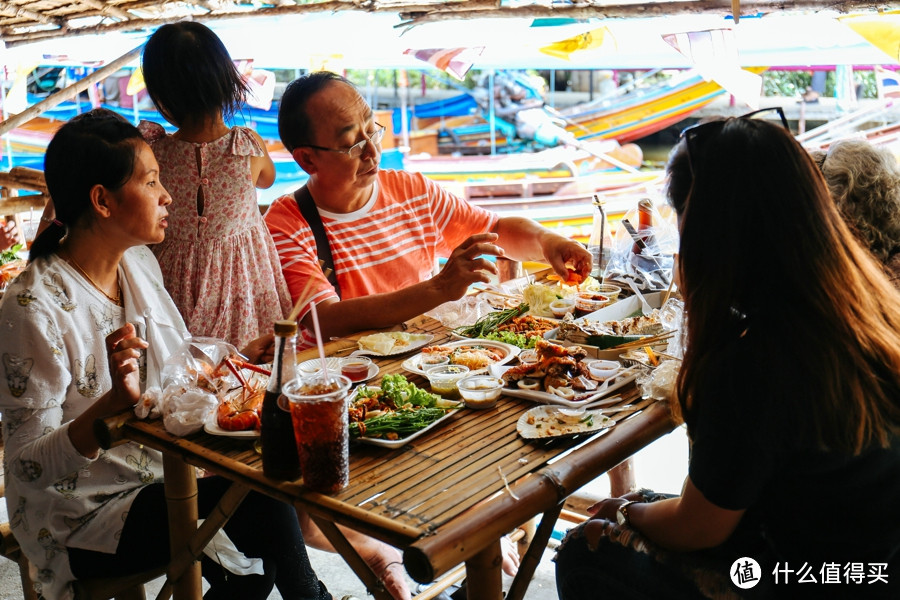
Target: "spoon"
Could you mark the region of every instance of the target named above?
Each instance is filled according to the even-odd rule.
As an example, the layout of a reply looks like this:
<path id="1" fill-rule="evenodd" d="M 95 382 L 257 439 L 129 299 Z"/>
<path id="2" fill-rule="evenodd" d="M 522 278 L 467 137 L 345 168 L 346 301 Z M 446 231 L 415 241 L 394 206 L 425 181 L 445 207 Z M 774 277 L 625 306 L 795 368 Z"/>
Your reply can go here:
<path id="1" fill-rule="evenodd" d="M 635 294 L 639 300 L 641 304 L 644 315 L 650 315 L 653 310 L 643 295 L 632 280 L 628 279 L 627 282 L 629 286 Z"/>
<path id="2" fill-rule="evenodd" d="M 558 412 L 569 417 L 580 417 L 589 409 L 598 407 L 602 405 L 609 405 L 608 401 L 604 400 L 599 402 L 592 403 L 578 408 L 557 407 Z M 630 404 L 608 409 L 602 409 L 598 412 L 602 415 L 610 414 L 624 410 L 632 409 L 634 405 Z M 620 401 L 622 397 L 618 397 L 614 400 Z"/>

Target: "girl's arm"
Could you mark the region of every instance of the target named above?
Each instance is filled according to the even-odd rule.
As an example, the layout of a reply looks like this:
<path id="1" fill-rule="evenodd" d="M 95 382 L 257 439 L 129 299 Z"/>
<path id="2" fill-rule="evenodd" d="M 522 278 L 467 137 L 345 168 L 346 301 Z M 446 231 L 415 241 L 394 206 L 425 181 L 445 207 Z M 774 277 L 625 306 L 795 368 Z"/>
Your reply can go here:
<path id="1" fill-rule="evenodd" d="M 634 503 L 627 507 L 629 525 L 660 546 L 677 551 L 691 551 L 718 546 L 729 538 L 739 523 L 745 511 L 724 509 L 708 501 L 687 477 L 682 496 L 650 503 Z M 618 507 L 627 501 L 621 498 L 612 498 L 601 501 L 588 509 L 595 517 L 616 521 Z"/>
<path id="2" fill-rule="evenodd" d="M 251 168 L 251 175 L 256 187 L 260 189 L 267 189 L 274 183 L 276 174 L 274 163 L 267 151 L 265 143 L 259 134 L 251 130 L 251 134 L 255 137 L 260 146 L 263 150 L 263 156 L 251 156 L 250 164 Z"/>

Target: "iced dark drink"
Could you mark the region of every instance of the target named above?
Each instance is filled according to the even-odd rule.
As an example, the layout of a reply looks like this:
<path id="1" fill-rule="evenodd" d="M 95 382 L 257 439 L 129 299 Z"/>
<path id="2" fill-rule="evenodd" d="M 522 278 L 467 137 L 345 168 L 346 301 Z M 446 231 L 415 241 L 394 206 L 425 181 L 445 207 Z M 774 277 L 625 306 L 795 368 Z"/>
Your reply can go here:
<path id="1" fill-rule="evenodd" d="M 301 473 L 304 485 L 311 490 L 328 494 L 337 493 L 349 483 L 349 458 L 348 395 L 351 383 L 348 377 L 329 373 L 326 378 L 319 374 L 313 377 L 295 379 L 284 386 L 284 393 L 290 403 Z"/>

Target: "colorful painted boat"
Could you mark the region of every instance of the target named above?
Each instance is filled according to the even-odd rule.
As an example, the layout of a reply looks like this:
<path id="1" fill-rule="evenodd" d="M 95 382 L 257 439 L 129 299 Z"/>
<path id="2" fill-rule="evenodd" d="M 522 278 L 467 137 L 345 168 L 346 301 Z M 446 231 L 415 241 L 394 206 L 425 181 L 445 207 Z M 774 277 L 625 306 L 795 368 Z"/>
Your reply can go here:
<path id="1" fill-rule="evenodd" d="M 574 106 L 551 113 L 550 117 L 556 117 L 563 125 L 566 131 L 580 140 L 614 139 L 624 144 L 652 134 L 681 121 L 727 92 L 720 85 L 712 81 L 706 81 L 694 71 L 686 71 L 665 84 L 646 89 L 641 89 L 613 98 Z M 481 115 L 459 119 L 468 119 L 469 123 L 453 125 L 450 121 L 428 126 L 439 131 L 438 145 L 441 153 L 456 153 L 469 154 L 491 152 L 491 128 L 487 119 Z M 497 151 L 518 150 L 527 142 L 516 137 L 515 124 L 495 117 L 494 146 Z M 765 67 L 747 69 L 755 73 L 762 73 Z"/>

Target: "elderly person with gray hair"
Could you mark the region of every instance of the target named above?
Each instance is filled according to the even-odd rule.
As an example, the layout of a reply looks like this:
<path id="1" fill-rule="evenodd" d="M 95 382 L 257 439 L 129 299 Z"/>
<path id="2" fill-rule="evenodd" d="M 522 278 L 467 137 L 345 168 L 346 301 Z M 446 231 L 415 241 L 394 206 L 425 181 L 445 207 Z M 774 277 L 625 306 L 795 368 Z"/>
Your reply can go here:
<path id="1" fill-rule="evenodd" d="M 886 148 L 873 146 L 868 141 L 849 139 L 835 142 L 825 151 L 812 151 L 812 157 L 824 175 L 831 194 L 841 214 L 860 239 L 883 264 L 890 280 L 900 288 L 900 167 L 894 154 Z"/>

